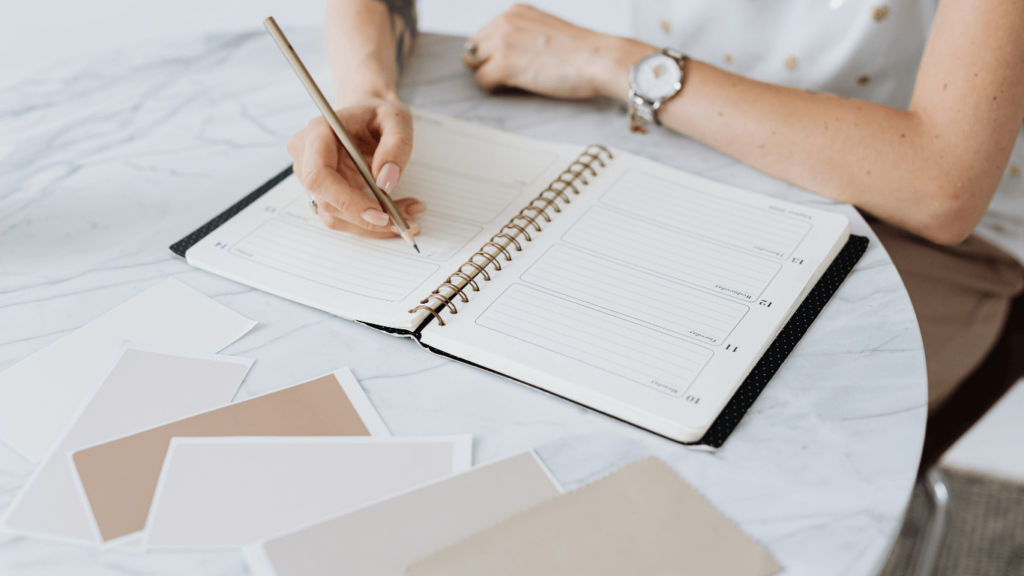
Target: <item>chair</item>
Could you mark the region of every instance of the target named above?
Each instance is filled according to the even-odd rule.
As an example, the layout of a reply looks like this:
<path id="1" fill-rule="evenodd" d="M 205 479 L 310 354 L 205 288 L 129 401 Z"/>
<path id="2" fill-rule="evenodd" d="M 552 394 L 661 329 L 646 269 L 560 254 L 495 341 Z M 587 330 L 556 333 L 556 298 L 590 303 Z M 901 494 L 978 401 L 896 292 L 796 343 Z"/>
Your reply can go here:
<path id="1" fill-rule="evenodd" d="M 946 517 L 950 503 L 948 490 L 944 476 L 937 464 L 942 455 L 986 413 L 1024 374 L 1024 296 L 1020 296 L 1013 303 L 1004 330 L 992 351 L 981 365 L 928 419 L 923 451 L 918 473 L 918 482 L 922 482 L 932 503 L 932 517 L 926 531 L 925 542 L 917 562 L 915 573 L 919 576 L 931 576 L 940 549 L 945 529 Z"/>

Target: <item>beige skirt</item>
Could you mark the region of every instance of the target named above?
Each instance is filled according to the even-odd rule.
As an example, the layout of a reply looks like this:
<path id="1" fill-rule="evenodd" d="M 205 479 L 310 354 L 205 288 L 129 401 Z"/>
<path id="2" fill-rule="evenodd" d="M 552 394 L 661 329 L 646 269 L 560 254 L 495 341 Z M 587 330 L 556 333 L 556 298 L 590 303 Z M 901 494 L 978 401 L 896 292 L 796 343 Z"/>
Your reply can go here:
<path id="1" fill-rule="evenodd" d="M 1012 301 L 1024 291 L 1024 267 L 1016 259 L 992 244 L 974 235 L 959 245 L 950 247 L 938 245 L 865 215 L 889 254 L 907 289 L 920 325 L 926 357 L 929 394 L 929 413 L 933 412 L 985 359 L 1002 333 Z"/>

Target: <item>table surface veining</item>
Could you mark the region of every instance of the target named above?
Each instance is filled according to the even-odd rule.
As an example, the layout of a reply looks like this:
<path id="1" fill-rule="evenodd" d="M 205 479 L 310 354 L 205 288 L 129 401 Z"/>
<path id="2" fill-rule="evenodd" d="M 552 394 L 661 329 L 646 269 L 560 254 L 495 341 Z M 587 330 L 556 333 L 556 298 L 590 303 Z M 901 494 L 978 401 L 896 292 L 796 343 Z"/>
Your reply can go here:
<path id="1" fill-rule="evenodd" d="M 394 435 L 474 434 L 474 462 L 481 463 L 533 447 L 565 487 L 573 489 L 647 454 L 660 457 L 782 562 L 786 575 L 875 574 L 897 533 L 915 476 L 926 420 L 926 376 L 921 338 L 908 296 L 888 256 L 857 212 L 773 179 L 686 138 L 657 129 L 647 136 L 628 135 L 624 115 L 614 101 L 558 102 L 516 93 L 489 95 L 480 91 L 460 63 L 458 38 L 422 35 L 402 84 L 402 97 L 414 106 L 536 138 L 581 144 L 604 143 L 716 180 L 785 199 L 847 213 L 855 233 L 872 237 L 870 249 L 721 450 L 715 453 L 694 451 L 500 377 L 428 354 L 414 344 L 200 271 L 171 255 L 167 247 L 289 164 L 284 141 L 317 112 L 273 43 L 261 29 L 246 34 L 202 37 L 136 47 L 96 60 L 58 66 L 0 92 L 0 369 L 5 369 L 163 279 L 172 276 L 260 323 L 224 353 L 257 359 L 238 396 L 243 399 L 349 365 Z M 239 552 L 143 553 L 68 544 L 0 532 L 0 574 L 149 574 L 230 575 L 247 573 Z M 0 514 L 8 507 L 33 470 L 31 464 L 0 443 Z M 330 85 L 320 34 L 292 32 L 295 46 L 323 87 Z"/>

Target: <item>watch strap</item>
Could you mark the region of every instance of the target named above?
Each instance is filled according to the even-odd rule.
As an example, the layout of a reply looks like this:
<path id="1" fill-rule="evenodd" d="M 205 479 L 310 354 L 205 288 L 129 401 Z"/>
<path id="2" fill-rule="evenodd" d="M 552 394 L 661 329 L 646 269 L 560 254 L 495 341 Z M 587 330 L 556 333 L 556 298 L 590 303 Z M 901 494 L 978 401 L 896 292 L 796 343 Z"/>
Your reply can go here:
<path id="1" fill-rule="evenodd" d="M 652 123 L 659 123 L 653 106 L 647 101 L 638 95 L 631 89 L 629 93 L 629 104 L 628 108 L 629 126 L 630 132 L 642 134 L 646 133 L 648 125 Z"/>

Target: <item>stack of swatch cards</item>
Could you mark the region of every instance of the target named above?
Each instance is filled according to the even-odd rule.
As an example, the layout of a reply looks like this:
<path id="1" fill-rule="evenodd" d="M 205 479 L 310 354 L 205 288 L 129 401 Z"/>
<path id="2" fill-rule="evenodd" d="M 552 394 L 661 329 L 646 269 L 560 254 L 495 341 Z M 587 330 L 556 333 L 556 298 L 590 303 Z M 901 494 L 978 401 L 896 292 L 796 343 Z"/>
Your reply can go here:
<path id="1" fill-rule="evenodd" d="M 772 557 L 656 458 L 643 459 L 567 494 L 532 451 L 473 467 L 471 436 L 392 437 L 348 368 L 255 397 L 233 400 L 253 361 L 216 353 L 245 334 L 255 323 L 175 281 L 166 281 L 0 374 L 0 438 L 38 466 L 2 519 L 7 530 L 60 540 L 139 549 L 241 549 L 253 573 L 259 576 L 530 574 L 604 574 L 653 573 L 766 576 L 781 569 Z"/>
<path id="2" fill-rule="evenodd" d="M 715 576 L 768 576 L 782 569 L 771 556 L 708 503 L 657 458 L 649 457 L 566 494 L 531 451 L 489 463 L 339 515 L 267 538 L 242 548 L 247 562 L 255 576 L 323 576 L 343 574 L 394 576 L 528 576 L 543 575 L 618 576 L 630 574 L 669 574 Z"/>

